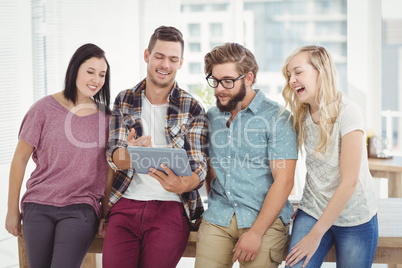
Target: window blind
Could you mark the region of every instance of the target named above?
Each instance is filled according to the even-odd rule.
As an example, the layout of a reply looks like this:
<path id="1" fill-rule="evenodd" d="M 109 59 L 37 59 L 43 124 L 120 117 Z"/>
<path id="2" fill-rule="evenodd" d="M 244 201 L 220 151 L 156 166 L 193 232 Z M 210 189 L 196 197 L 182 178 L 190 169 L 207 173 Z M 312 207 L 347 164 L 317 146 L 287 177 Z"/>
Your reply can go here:
<path id="1" fill-rule="evenodd" d="M 31 43 L 30 34 L 30 0 L 24 0 L 17 1 L 13 0 L 2 0 L 0 3 L 0 30 L 1 34 L 0 43 L 0 137 L 0 146 L 1 150 L 0 157 L 0 165 L 9 164 L 12 158 L 18 138 L 18 131 L 23 116 L 32 103 Z"/>

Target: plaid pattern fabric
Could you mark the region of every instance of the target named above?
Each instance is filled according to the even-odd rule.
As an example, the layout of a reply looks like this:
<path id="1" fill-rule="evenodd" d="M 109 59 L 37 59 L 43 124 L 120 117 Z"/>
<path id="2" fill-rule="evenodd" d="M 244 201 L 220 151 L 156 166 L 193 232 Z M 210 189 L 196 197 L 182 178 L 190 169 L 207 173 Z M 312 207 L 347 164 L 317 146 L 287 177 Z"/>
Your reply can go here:
<path id="1" fill-rule="evenodd" d="M 200 184 L 198 188 L 190 192 L 185 193 L 180 196 L 186 213 L 193 228 L 197 228 L 201 214 L 203 213 L 203 208 L 200 196 L 197 189 L 202 186 L 206 175 L 207 167 L 206 161 L 207 143 L 207 136 L 208 126 L 205 111 L 195 99 L 190 94 L 179 88 L 176 82 L 169 96 L 165 129 L 165 135 L 168 145 L 174 148 L 182 148 L 186 150 L 188 155 L 190 164 L 192 171 L 199 175 L 200 179 Z M 109 210 L 122 196 L 131 182 L 135 171 L 131 168 L 127 170 L 119 170 L 112 160 L 113 153 L 117 148 L 127 148 L 126 137 L 131 128 L 135 129 L 137 137 L 142 136 L 141 112 L 142 102 L 145 97 L 145 79 L 131 89 L 125 90 L 119 93 L 115 100 L 112 115 L 110 119 L 108 151 L 107 152 L 107 159 L 110 165 L 115 171 L 114 181 L 108 204 Z"/>

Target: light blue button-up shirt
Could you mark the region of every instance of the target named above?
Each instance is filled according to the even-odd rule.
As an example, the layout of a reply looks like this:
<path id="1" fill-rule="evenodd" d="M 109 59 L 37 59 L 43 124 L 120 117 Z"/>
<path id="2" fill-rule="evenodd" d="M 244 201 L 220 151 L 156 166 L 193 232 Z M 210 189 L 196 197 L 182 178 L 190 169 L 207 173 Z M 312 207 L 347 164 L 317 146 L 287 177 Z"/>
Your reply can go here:
<path id="1" fill-rule="evenodd" d="M 209 155 L 217 177 L 212 180 L 208 201 L 208 208 L 203 217 L 209 222 L 222 226 L 228 227 L 233 214 L 236 214 L 238 228 L 250 228 L 255 221 L 261 209 L 267 193 L 273 183 L 273 179 L 270 166 L 270 160 L 291 159 L 297 159 L 298 155 L 296 136 L 292 128 L 292 121 L 288 120 L 289 112 L 285 111 L 281 116 L 282 106 L 275 102 L 270 100 L 260 91 L 256 90 L 257 94 L 247 108 L 238 113 L 228 128 L 226 124 L 230 117 L 230 112 L 221 112 L 216 106 L 209 109 L 208 114 L 211 130 L 209 137 Z M 294 210 L 291 203 L 287 201 L 279 216 L 284 223 L 288 224 Z"/>

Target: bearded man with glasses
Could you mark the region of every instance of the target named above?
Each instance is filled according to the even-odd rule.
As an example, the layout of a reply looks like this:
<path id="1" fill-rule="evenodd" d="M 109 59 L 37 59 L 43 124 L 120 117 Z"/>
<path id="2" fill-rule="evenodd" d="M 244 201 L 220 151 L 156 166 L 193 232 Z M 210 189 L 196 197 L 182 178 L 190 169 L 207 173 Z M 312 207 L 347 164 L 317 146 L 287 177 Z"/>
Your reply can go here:
<path id="1" fill-rule="evenodd" d="M 215 48 L 204 57 L 208 85 L 215 89 L 216 107 L 212 107 L 207 113 L 210 124 L 209 147 L 209 165 L 207 175 L 205 180 L 208 194 L 208 209 L 204 213 L 198 236 L 195 268 L 231 267 L 233 262 L 240 261 L 240 267 L 278 267 L 282 260 L 288 236 L 289 223 L 294 210 L 288 199 L 293 186 L 295 168 L 298 154 L 296 138 L 288 112 L 281 113 L 283 107 L 265 97 L 263 92 L 252 87 L 256 80 L 258 66 L 254 55 L 246 48 L 236 43 L 228 43 Z"/>

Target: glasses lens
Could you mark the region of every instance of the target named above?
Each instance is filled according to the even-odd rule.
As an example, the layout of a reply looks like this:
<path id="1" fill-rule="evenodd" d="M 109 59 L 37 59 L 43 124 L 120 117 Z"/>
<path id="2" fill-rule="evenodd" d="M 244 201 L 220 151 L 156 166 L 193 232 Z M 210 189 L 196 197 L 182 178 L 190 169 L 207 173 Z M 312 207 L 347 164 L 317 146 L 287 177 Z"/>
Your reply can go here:
<path id="1" fill-rule="evenodd" d="M 223 87 L 227 89 L 230 89 L 234 87 L 234 81 L 229 79 L 230 80 L 222 80 Z"/>
<path id="2" fill-rule="evenodd" d="M 212 78 L 208 78 L 208 80 L 207 80 L 209 85 L 214 88 L 216 88 L 218 85 L 218 81 L 216 79 Z"/>

